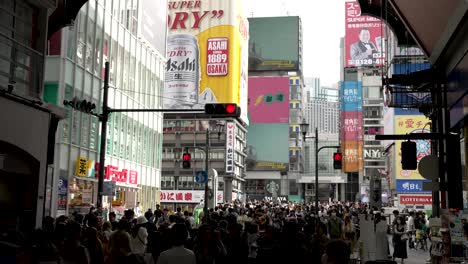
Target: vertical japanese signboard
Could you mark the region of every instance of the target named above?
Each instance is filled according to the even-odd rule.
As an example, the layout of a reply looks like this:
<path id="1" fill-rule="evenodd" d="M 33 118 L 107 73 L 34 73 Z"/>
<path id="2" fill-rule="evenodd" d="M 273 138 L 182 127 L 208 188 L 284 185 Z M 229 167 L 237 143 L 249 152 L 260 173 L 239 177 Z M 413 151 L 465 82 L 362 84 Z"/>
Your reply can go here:
<path id="1" fill-rule="evenodd" d="M 241 107 L 241 119 L 248 124 L 247 111 L 248 42 L 249 34 L 248 21 L 242 9 L 241 1 L 231 0 L 198 0 L 194 1 L 178 0 L 169 0 L 168 5 L 168 31 L 166 55 L 167 59 L 164 94 L 164 108 L 187 109 L 203 109 L 206 103 L 235 103 Z"/>
<path id="2" fill-rule="evenodd" d="M 226 160 L 225 158 L 226 163 L 225 172 L 226 174 L 230 174 L 234 173 L 234 153 L 235 133 L 235 124 L 232 122 L 227 122 L 226 125 Z"/>
<path id="3" fill-rule="evenodd" d="M 357 81 L 346 81 L 341 83 L 340 97 L 341 107 L 341 148 L 343 155 L 343 163 L 342 167 L 344 172 L 358 172 L 362 170 L 363 165 L 363 161 L 362 157 L 363 153 L 362 113 L 362 83 Z"/>
<path id="4" fill-rule="evenodd" d="M 77 160 L 76 164 L 76 168 L 75 175 L 81 177 L 86 177 L 88 172 L 88 167 L 87 169 L 88 161 L 86 158 L 80 157 Z"/>
<path id="5" fill-rule="evenodd" d="M 355 1 L 345 2 L 345 67 L 374 66 L 379 66 L 383 65 L 385 57 L 385 26 L 381 20 L 370 16 L 362 16 L 359 4 Z"/>
<path id="6" fill-rule="evenodd" d="M 425 126 L 429 121 L 429 119 L 423 115 L 399 115 L 395 117 L 395 130 L 396 134 L 424 133 L 430 133 L 429 126 Z M 403 180 L 424 180 L 424 178 L 419 174 L 418 170 L 403 170 L 401 164 L 401 140 L 395 141 L 395 147 L 397 152 L 395 165 L 396 167 L 396 179 Z M 415 140 L 417 148 L 417 160 L 418 162 L 424 157 L 431 154 L 431 145 L 430 140 Z"/>

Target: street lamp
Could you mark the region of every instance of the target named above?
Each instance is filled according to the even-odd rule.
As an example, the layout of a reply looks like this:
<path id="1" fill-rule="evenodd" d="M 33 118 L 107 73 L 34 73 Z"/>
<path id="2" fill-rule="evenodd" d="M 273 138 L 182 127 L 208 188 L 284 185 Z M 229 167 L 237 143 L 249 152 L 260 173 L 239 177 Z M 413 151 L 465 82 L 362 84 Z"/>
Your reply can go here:
<path id="1" fill-rule="evenodd" d="M 303 141 L 307 140 L 306 139 L 306 135 L 308 131 L 309 124 L 305 122 L 307 121 L 304 119 L 303 119 L 301 124 L 298 125 L 300 125 L 300 129 L 303 135 Z"/>

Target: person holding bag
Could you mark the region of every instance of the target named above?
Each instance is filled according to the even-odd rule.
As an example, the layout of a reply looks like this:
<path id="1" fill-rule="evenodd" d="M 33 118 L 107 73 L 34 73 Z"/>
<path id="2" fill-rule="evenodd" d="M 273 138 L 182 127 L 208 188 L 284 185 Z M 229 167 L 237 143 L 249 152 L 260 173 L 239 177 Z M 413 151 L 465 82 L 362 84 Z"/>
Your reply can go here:
<path id="1" fill-rule="evenodd" d="M 403 264 L 404 263 L 404 259 L 408 258 L 407 251 L 407 245 L 408 235 L 405 229 L 406 224 L 403 216 L 399 216 L 397 219 L 396 223 L 394 223 L 393 230 L 393 245 L 394 249 L 393 256 L 393 261 L 397 258 L 401 258 L 401 263 Z"/>

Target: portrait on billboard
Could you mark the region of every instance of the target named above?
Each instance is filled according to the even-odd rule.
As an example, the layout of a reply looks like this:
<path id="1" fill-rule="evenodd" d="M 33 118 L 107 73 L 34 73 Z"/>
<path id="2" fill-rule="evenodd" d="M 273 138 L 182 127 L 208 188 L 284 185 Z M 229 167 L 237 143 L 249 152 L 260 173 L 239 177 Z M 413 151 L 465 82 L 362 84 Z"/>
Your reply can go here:
<path id="1" fill-rule="evenodd" d="M 383 65 L 385 58 L 386 49 L 385 45 L 386 31 L 386 26 L 382 21 L 374 17 L 362 15 L 359 4 L 355 1 L 349 1 L 345 3 L 345 67 L 378 66 Z"/>
<path id="2" fill-rule="evenodd" d="M 350 50 L 350 54 L 352 59 L 354 60 L 373 59 L 373 54 L 378 53 L 378 51 L 375 46 L 370 40 L 371 38 L 371 34 L 368 28 L 361 28 L 358 35 L 360 40 L 356 42 L 351 45 Z"/>

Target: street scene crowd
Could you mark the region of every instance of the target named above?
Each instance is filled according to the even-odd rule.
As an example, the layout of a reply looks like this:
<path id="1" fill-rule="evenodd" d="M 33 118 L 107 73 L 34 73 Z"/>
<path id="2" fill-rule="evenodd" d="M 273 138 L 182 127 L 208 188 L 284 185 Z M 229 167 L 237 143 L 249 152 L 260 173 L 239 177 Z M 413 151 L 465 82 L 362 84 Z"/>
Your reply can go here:
<path id="1" fill-rule="evenodd" d="M 167 264 L 264 263 L 358 263 L 367 260 L 401 260 L 402 264 L 408 257 L 408 250 L 428 250 L 429 218 L 422 212 L 400 212 L 396 210 L 388 214 L 373 208 L 364 203 L 341 202 L 319 203 L 317 214 L 314 204 L 260 202 L 244 203 L 230 203 L 209 209 L 208 215 L 198 214 L 177 208 L 174 212 L 156 205 L 156 210 L 148 209 L 144 214 L 137 210 L 126 210 L 124 216 L 117 220 L 115 213 L 110 212 L 108 221 L 101 220 L 93 206 L 87 215 L 74 214 L 70 217 L 62 216 L 55 219 L 48 217 L 44 219 L 42 228 L 29 237 L 2 231 L 0 250 L 1 256 L 11 255 L 10 259 L 2 257 L 0 263 L 77 263 L 81 264 L 146 263 Z M 4 241 L 9 241 L 13 244 L 22 245 L 21 249 L 8 246 Z M 392 235 L 392 251 L 388 242 L 388 235 Z"/>

